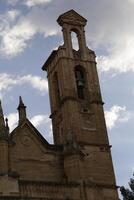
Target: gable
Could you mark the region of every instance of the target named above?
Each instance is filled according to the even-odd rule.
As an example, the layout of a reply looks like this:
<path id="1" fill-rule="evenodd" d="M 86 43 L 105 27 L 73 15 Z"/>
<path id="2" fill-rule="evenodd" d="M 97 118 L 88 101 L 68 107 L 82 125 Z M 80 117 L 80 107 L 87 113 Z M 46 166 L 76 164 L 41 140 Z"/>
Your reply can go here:
<path id="1" fill-rule="evenodd" d="M 84 25 L 85 27 L 87 20 L 80 15 L 76 12 L 73 10 L 71 10 L 59 16 L 59 19 L 58 17 L 57 21 L 61 26 L 63 23 L 67 23 L 73 25 Z"/>
<path id="2" fill-rule="evenodd" d="M 10 159 L 10 166 L 13 172 L 14 171 L 18 173 L 21 179 L 33 180 L 38 179 L 36 180 L 52 179 L 56 179 L 59 175 L 61 170 L 60 159 L 60 155 L 61 153 L 58 148 L 54 145 L 50 145 L 43 137 L 33 125 L 28 120 L 22 125 L 17 127 L 12 133 L 10 137 L 10 139 L 11 143 L 9 147 Z M 57 148 L 58 150 L 55 149 Z"/>
<path id="3" fill-rule="evenodd" d="M 49 144 L 45 138 L 42 135 L 33 125 L 27 118 L 25 121 L 25 122 L 17 127 L 10 133 L 9 138 L 11 146 L 20 146 L 18 145 L 20 142 L 25 146 L 31 146 L 29 145 L 33 143 L 32 142 L 38 146 L 38 148 L 43 149 L 43 151 L 44 151 L 60 152 L 64 149 L 61 148 L 63 147 L 59 145 Z M 23 140 L 23 142 L 20 141 Z M 27 144 L 24 144 L 25 143 Z"/>
<path id="4" fill-rule="evenodd" d="M 21 154 L 25 154 L 26 151 L 26 156 L 28 156 L 28 152 L 29 150 L 29 155 L 32 154 L 32 156 L 36 157 L 37 156 L 37 152 L 43 153 L 48 152 L 50 153 L 51 152 L 55 154 L 62 151 L 62 147 L 57 145 L 49 144 L 47 141 L 41 134 L 32 124 L 27 118 L 26 120 L 23 124 L 18 126 L 10 135 L 10 140 L 11 146 L 10 144 L 11 151 L 18 151 L 18 156 L 20 157 L 19 151 L 20 152 L 21 150 Z"/>
<path id="5" fill-rule="evenodd" d="M 18 152 L 18 156 L 21 157 L 38 157 L 45 152 L 47 148 L 46 146 L 48 145 L 47 141 L 44 142 L 45 139 L 43 139 L 42 140 L 41 135 L 38 134 L 38 130 L 37 132 L 29 123 L 26 123 L 24 124 L 18 128 L 16 130 L 12 135 L 12 141 L 14 144 L 12 149 L 14 149 L 14 151 Z"/>

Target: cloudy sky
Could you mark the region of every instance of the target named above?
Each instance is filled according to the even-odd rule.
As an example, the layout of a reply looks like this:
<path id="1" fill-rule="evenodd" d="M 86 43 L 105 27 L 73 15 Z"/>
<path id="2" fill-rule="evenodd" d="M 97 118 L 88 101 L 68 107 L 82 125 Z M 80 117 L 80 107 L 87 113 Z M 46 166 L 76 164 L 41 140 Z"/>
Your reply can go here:
<path id="1" fill-rule="evenodd" d="M 134 158 L 133 154 L 134 150 L 134 75 L 134 27 L 133 23 L 134 17 L 134 0 L 46 0 L 0 0 L 0 98 L 1 98 L 5 115 L 9 118 L 10 129 L 12 130 L 17 125 L 18 117 L 16 109 L 18 105 L 18 97 L 21 95 L 27 107 L 27 113 L 28 117 L 47 139 L 50 143 L 52 140 L 51 125 L 48 117 L 50 113 L 48 93 L 48 88 L 46 75 L 41 69 L 43 64 L 53 49 L 57 48 L 62 42 L 62 37 L 61 28 L 56 21 L 59 15 L 71 9 L 75 10 L 87 19 L 88 23 L 86 27 L 86 38 L 88 47 L 92 49 L 96 52 L 98 65 L 98 69 L 103 98 L 105 105 L 104 107 L 110 142 L 113 145 L 112 152 L 117 182 L 117 185 L 126 185 L 134 170 Z"/>

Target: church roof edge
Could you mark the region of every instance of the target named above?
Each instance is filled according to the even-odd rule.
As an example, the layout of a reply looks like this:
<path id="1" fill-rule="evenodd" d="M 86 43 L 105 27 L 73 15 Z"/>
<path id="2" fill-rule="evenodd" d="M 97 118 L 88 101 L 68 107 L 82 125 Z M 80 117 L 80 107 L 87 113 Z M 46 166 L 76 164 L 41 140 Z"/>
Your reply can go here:
<path id="1" fill-rule="evenodd" d="M 47 67 L 51 61 L 52 60 L 53 60 L 58 50 L 53 50 L 52 52 L 44 64 L 43 63 L 42 69 L 43 71 L 47 70 Z"/>

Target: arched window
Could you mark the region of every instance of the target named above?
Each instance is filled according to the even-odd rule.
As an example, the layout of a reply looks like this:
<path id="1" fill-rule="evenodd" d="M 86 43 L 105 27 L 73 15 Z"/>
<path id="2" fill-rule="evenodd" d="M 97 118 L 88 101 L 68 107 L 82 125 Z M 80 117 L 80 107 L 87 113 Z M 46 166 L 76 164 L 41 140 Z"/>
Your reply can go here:
<path id="1" fill-rule="evenodd" d="M 55 72 L 54 75 L 53 80 L 54 88 L 56 103 L 56 105 L 59 106 L 60 102 L 60 94 L 59 85 L 57 72 Z"/>
<path id="2" fill-rule="evenodd" d="M 79 50 L 79 44 L 77 34 L 75 31 L 72 31 L 71 34 L 72 44 L 72 48 L 77 51 Z"/>
<path id="3" fill-rule="evenodd" d="M 80 66 L 76 66 L 75 69 L 75 74 L 76 82 L 77 90 L 78 98 L 83 99 L 85 98 L 85 93 L 84 95 L 85 87 L 85 76 L 84 69 Z"/>

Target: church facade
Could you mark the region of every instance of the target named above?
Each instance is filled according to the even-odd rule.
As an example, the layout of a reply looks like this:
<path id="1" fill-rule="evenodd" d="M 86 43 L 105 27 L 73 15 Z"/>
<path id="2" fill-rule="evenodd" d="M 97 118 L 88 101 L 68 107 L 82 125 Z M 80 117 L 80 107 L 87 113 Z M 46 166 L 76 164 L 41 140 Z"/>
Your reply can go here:
<path id="1" fill-rule="evenodd" d="M 87 20 L 73 10 L 71 10 L 61 15 L 60 15 L 57 21 L 62 28 L 64 41 L 63 45 L 59 46 L 58 50 L 54 50 L 44 64 L 42 69 L 47 72 L 48 78 L 51 112 L 50 117 L 52 120 L 54 144 L 49 144 L 39 132 L 31 123 L 28 119 L 26 113 L 26 107 L 23 102 L 21 96 L 18 108 L 19 118 L 18 126 L 9 134 L 8 120 L 4 121 L 2 106 L 0 105 L 0 199 L 5 199 L 16 200 L 16 199 L 55 200 L 118 200 L 118 195 L 110 149 L 104 115 L 103 104 L 96 66 L 95 53 L 86 46 L 85 32 L 84 30 Z M 78 38 L 79 50 L 73 49 L 71 36 L 71 32 L 75 32 Z"/>

